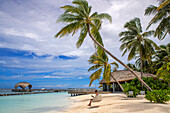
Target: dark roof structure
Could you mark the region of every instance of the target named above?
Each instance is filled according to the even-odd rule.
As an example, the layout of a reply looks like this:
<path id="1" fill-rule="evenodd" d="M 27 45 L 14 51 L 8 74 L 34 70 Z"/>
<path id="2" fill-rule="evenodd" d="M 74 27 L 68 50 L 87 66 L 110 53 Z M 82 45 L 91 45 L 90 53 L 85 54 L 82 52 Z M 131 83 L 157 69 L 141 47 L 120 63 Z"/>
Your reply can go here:
<path id="1" fill-rule="evenodd" d="M 30 90 L 32 87 L 32 85 L 30 83 L 26 82 L 19 82 L 21 83 L 17 83 L 15 86 L 15 90 L 16 89 L 19 87 L 21 87 L 24 91 L 26 87 L 29 87 Z"/>
<path id="2" fill-rule="evenodd" d="M 136 76 L 132 74 L 129 70 L 119 70 L 111 73 L 117 81 L 122 82 L 132 80 L 135 78 L 136 78 Z M 155 75 L 148 73 L 143 73 L 143 77 L 157 77 Z M 112 77 L 110 77 L 110 83 L 116 82 L 115 79 L 114 81 Z M 106 83 L 104 79 L 103 79 L 98 83 L 101 84 Z M 141 73 L 136 71 L 134 72 L 140 77 L 141 77 Z"/>

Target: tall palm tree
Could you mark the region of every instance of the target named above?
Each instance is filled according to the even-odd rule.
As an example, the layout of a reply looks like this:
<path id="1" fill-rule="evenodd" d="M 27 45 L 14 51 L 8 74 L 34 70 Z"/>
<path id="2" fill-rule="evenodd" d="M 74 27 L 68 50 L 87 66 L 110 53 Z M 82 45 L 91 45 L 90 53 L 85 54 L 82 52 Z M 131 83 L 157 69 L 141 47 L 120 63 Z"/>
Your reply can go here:
<path id="1" fill-rule="evenodd" d="M 154 36 L 157 37 L 158 37 L 159 40 L 163 40 L 167 34 L 170 34 L 170 20 L 169 22 L 170 16 L 170 7 L 169 9 L 170 4 L 170 0 L 159 0 L 159 4 L 161 5 L 157 6 L 151 5 L 145 9 L 145 15 L 155 14 L 153 15 L 155 15 L 149 23 L 148 27 L 147 28 L 147 29 L 153 24 L 157 23 L 159 20 L 160 22 L 156 29 Z"/>
<path id="2" fill-rule="evenodd" d="M 143 80 L 139 77 L 138 76 L 132 69 L 127 66 L 121 61 L 107 50 L 104 48 L 101 36 L 100 35 L 99 30 L 101 27 L 102 21 L 100 20 L 107 19 L 111 22 L 112 20 L 110 15 L 106 13 L 103 13 L 99 14 L 96 12 L 92 14 L 90 14 L 91 10 L 92 7 L 87 4 L 89 3 L 85 0 L 73 0 L 73 2 L 72 2 L 74 6 L 68 5 L 61 7 L 61 8 L 65 10 L 64 14 L 61 15 L 58 20 L 60 22 L 69 23 L 56 34 L 55 37 L 62 37 L 68 34 L 72 33 L 73 36 L 80 28 L 80 35 L 78 39 L 77 46 L 78 47 L 80 47 L 88 33 L 90 37 L 94 42 L 97 46 L 98 54 L 103 54 L 106 52 L 108 54 L 122 65 L 133 73 L 147 88 L 147 89 L 152 90 Z M 105 52 L 100 51 L 102 50 L 105 51 Z"/>
<path id="3" fill-rule="evenodd" d="M 137 64 L 133 64 L 129 63 L 126 65 L 135 71 L 139 71 L 138 66 L 135 65 Z"/>
<path id="4" fill-rule="evenodd" d="M 155 49 L 158 49 L 158 46 L 151 40 L 145 37 L 148 37 L 152 35 L 153 35 L 154 31 L 148 31 L 143 33 L 142 30 L 141 23 L 139 18 L 135 18 L 130 21 L 126 23 L 125 22 L 124 28 L 128 29 L 127 30 L 120 33 L 119 36 L 121 37 L 120 41 L 123 43 L 120 47 L 120 50 L 123 51 L 122 57 L 123 55 L 124 57 L 125 53 L 129 52 L 128 59 L 129 60 L 130 60 L 136 57 L 136 55 L 139 55 L 140 59 L 141 75 L 142 80 L 143 78 L 143 68 L 142 59 L 146 59 L 150 60 L 153 54 Z"/>
<path id="5" fill-rule="evenodd" d="M 99 80 L 101 76 L 102 70 L 103 72 L 103 77 L 107 84 L 108 82 L 109 84 L 110 78 L 111 76 L 118 84 L 122 90 L 123 92 L 124 90 L 124 88 L 122 86 L 115 78 L 111 73 L 111 65 L 115 66 L 113 67 L 113 71 L 116 71 L 119 66 L 118 65 L 116 62 L 108 63 L 108 57 L 104 58 L 103 58 L 96 53 L 94 54 L 90 57 L 89 64 L 93 64 L 93 66 L 89 68 L 88 72 L 89 71 L 96 70 L 89 78 L 90 78 L 90 82 L 89 86 L 91 86 L 92 82 L 97 79 Z"/>
<path id="6" fill-rule="evenodd" d="M 152 63 L 151 68 L 153 70 L 151 70 L 155 75 L 157 71 L 157 69 L 158 69 L 162 67 L 162 65 L 167 63 L 170 62 L 170 43 L 166 44 L 168 45 L 160 45 L 159 48 L 161 48 L 157 51 L 155 53 L 153 57 L 154 59 Z"/>

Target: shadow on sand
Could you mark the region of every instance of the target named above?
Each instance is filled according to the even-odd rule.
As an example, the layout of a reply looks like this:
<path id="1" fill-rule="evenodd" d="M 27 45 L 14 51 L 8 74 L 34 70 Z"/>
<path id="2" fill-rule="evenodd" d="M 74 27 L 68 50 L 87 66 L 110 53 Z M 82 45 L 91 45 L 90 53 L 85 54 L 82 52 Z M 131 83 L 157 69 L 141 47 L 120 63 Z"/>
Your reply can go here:
<path id="1" fill-rule="evenodd" d="M 88 109 L 98 108 L 100 106 L 90 106 Z"/>

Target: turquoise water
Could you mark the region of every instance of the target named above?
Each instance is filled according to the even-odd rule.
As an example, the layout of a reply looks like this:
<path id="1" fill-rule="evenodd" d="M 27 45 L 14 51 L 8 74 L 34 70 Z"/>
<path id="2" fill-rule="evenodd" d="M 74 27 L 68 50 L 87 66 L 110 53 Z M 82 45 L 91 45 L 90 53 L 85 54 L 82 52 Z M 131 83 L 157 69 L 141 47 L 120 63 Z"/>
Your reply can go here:
<path id="1" fill-rule="evenodd" d="M 62 110 L 66 107 L 70 105 L 71 102 L 70 102 L 68 93 L 64 93 L 59 92 L 61 93 L 50 93 L 38 94 L 24 95 L 6 96 L 1 96 L 0 99 L 0 113 L 45 113 L 56 110 L 56 111 L 61 110 Z"/>

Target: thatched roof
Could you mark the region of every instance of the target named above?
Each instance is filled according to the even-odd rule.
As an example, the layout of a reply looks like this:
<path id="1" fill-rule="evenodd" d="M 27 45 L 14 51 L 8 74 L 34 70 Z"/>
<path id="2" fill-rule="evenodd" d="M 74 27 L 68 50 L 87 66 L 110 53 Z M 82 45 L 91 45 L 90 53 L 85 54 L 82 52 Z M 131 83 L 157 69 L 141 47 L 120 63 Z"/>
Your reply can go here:
<path id="1" fill-rule="evenodd" d="M 19 82 L 21 83 L 17 83 L 15 86 L 15 90 L 16 89 L 19 87 L 22 87 L 20 88 L 25 89 L 27 87 L 29 87 L 30 90 L 32 87 L 32 85 L 30 83 L 26 82 Z"/>
<path id="2" fill-rule="evenodd" d="M 121 82 L 132 80 L 137 77 L 134 76 L 136 75 L 134 75 L 128 70 L 119 70 L 111 73 L 117 81 Z M 155 77 L 155 75 L 148 73 L 143 73 L 143 77 Z M 117 82 L 114 80 L 113 80 L 112 76 L 110 79 L 110 83 Z M 136 71 L 134 72 L 140 77 L 141 77 L 141 73 Z M 106 82 L 104 81 L 106 80 L 102 79 L 99 84 L 102 84 Z"/>

